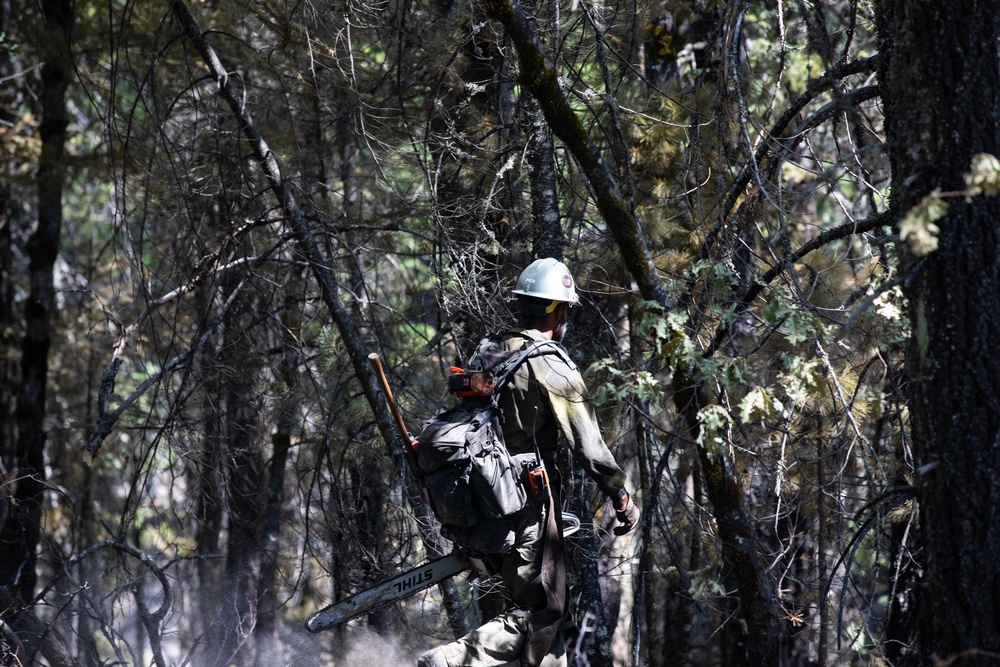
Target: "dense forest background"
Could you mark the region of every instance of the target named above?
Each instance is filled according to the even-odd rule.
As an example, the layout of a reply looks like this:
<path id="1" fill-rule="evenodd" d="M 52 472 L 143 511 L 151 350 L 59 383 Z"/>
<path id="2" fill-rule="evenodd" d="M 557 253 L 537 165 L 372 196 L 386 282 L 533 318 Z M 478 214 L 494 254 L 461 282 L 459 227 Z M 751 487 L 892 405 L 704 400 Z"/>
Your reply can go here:
<path id="1" fill-rule="evenodd" d="M 0 347 L 0 655 L 5 665 L 392 665 L 473 627 L 503 604 L 494 581 L 461 577 L 331 632 L 310 635 L 303 622 L 314 610 L 450 549 L 413 493 L 396 432 L 366 356 L 378 352 L 410 429 L 446 405 L 447 368 L 467 360 L 480 337 L 513 323 L 510 292 L 519 270 L 536 257 L 558 256 L 574 271 L 582 296 L 566 343 L 593 390 L 607 441 L 627 471 L 644 515 L 631 539 L 612 536 L 613 511 L 566 456 L 564 507 L 585 521 L 570 544 L 575 665 L 992 665 L 998 660 L 1000 508 L 999 204 L 1000 12 L 989 0 L 634 0 L 291 2 L 0 0 Z"/>

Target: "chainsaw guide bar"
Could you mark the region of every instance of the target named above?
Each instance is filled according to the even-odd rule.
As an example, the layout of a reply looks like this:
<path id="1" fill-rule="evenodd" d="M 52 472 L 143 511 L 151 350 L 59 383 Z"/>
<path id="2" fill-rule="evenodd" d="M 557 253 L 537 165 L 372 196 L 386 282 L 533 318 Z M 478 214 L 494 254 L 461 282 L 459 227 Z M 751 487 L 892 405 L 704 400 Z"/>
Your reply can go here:
<path id="1" fill-rule="evenodd" d="M 485 571 L 482 561 L 471 558 L 461 550 L 430 561 L 338 602 L 333 603 L 311 615 L 306 622 L 306 627 L 312 634 L 333 628 L 365 615 L 379 610 L 467 570 L 474 569 L 481 573 Z M 563 537 L 579 532 L 581 525 L 579 518 L 569 512 L 562 512 Z"/>
<path id="2" fill-rule="evenodd" d="M 472 562 L 464 555 L 456 552 L 431 561 L 397 576 L 387 581 L 328 606 L 312 614 L 306 622 L 306 628 L 313 634 L 336 627 L 354 619 L 386 607 L 417 592 L 472 568 Z"/>

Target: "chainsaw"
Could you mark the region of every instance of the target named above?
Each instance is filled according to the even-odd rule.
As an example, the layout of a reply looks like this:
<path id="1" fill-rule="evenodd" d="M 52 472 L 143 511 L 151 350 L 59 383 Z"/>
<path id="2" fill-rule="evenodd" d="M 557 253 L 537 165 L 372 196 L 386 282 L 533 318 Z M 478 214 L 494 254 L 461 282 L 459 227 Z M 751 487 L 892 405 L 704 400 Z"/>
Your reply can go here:
<path id="1" fill-rule="evenodd" d="M 450 554 L 430 561 L 313 613 L 306 622 L 307 631 L 316 633 L 336 627 L 355 619 L 384 608 L 431 586 L 442 582 L 467 570 L 474 570 L 479 573 L 486 572 L 483 563 L 463 550 L 456 550 Z M 580 530 L 580 521 L 575 515 L 563 512 L 564 537 Z"/>

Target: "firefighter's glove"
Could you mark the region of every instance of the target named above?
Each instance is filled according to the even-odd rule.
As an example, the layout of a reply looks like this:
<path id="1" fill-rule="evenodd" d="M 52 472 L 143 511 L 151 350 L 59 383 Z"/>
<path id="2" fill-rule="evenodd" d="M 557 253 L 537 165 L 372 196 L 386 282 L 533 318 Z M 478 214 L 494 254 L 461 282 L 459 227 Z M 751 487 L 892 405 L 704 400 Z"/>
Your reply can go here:
<path id="1" fill-rule="evenodd" d="M 615 502 L 616 518 L 619 524 L 614 530 L 615 535 L 623 535 L 632 531 L 639 522 L 640 516 L 640 511 L 630 495 L 623 490 L 622 496 Z"/>

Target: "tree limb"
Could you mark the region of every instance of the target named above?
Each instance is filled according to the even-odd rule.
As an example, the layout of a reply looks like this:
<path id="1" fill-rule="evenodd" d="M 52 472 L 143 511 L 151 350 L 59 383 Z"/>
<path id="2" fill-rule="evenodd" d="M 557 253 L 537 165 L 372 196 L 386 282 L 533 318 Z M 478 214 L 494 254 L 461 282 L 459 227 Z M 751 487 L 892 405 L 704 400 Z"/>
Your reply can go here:
<path id="1" fill-rule="evenodd" d="M 168 4 L 178 23 L 201 57 L 215 79 L 219 93 L 239 122 L 242 131 L 250 145 L 254 156 L 265 174 L 267 181 L 281 208 L 320 288 L 324 303 L 329 310 L 350 357 L 365 396 L 373 410 L 379 430 L 387 444 L 399 443 L 384 399 L 379 391 L 375 377 L 367 362 L 367 353 L 357 328 L 344 303 L 341 290 L 287 182 L 282 176 L 278 162 L 253 119 L 244 98 L 232 87 L 228 73 L 193 16 L 181 0 L 170 0 Z"/>
<path id="2" fill-rule="evenodd" d="M 737 298 L 733 315 L 737 316 L 746 311 L 753 302 L 764 290 L 768 285 L 791 266 L 813 251 L 841 238 L 870 231 L 889 224 L 892 220 L 892 215 L 888 211 L 877 213 L 862 221 L 849 223 L 825 231 L 821 234 L 805 244 L 783 262 L 774 266 L 758 279 L 741 295 Z M 711 344 L 703 353 L 703 358 L 709 358 L 719 349 L 727 333 L 727 328 L 723 325 L 717 329 Z"/>
<path id="3" fill-rule="evenodd" d="M 578 116 L 569 104 L 559 86 L 558 73 L 545 56 L 539 39 L 520 6 L 512 0 L 484 0 L 483 6 L 489 16 L 502 24 L 517 50 L 520 70 L 518 79 L 537 101 L 551 130 L 563 143 L 579 164 L 590 185 L 602 215 L 643 298 L 663 304 L 668 304 L 666 291 L 651 258 L 641 229 L 632 211 L 627 207 L 615 180 Z"/>
<path id="4" fill-rule="evenodd" d="M 25 605 L 11 593 L 7 587 L 0 586 L 0 617 L 16 635 L 20 643 L 19 649 L 23 650 L 25 660 L 24 664 L 34 664 L 39 652 L 52 667 L 78 667 L 79 663 L 74 658 L 62 638 L 58 637 L 51 627 L 32 612 L 31 608 Z M 0 656 L 6 658 L 15 656 Z"/>
<path id="5" fill-rule="evenodd" d="M 518 52 L 521 83 L 538 101 L 551 128 L 578 161 L 592 188 L 605 221 L 643 298 L 670 308 L 665 289 L 652 262 L 640 227 L 632 212 L 627 209 L 612 175 L 600 156 L 577 115 L 568 104 L 559 87 L 557 73 L 544 56 L 540 42 L 520 8 L 511 0 L 484 0 L 483 5 L 490 17 L 502 23 Z M 775 594 L 769 577 L 756 554 L 751 521 L 741 505 L 743 491 L 728 461 L 721 455 L 712 456 L 700 446 L 699 457 L 718 528 L 723 558 L 732 573 L 738 589 L 742 616 L 748 627 L 747 659 L 755 667 L 777 664 L 779 655 Z M 698 433 L 698 415 L 702 407 L 711 403 L 711 396 L 693 368 L 680 369 L 675 376 L 674 401 L 691 432 Z"/>
<path id="6" fill-rule="evenodd" d="M 365 396 L 375 416 L 376 425 L 390 451 L 403 452 L 403 443 L 396 429 L 385 398 L 380 389 L 359 332 L 345 304 L 340 287 L 332 274 L 328 260 L 323 254 L 288 184 L 283 178 L 274 155 L 261 134 L 242 98 L 231 86 L 228 74 L 194 18 L 181 0 L 169 0 L 169 6 L 179 24 L 198 52 L 216 80 L 220 94 L 240 123 L 244 136 L 248 139 L 255 157 L 265 174 L 271 189 L 279 202 L 284 216 L 289 220 L 294 235 L 321 290 L 323 301 L 329 310 L 348 353 Z M 450 620 L 455 624 L 458 620 L 453 614 Z M 445 587 L 446 598 L 450 588 Z"/>
<path id="7" fill-rule="evenodd" d="M 797 117 L 804 107 L 822 93 L 827 91 L 843 78 L 854 74 L 875 72 L 881 59 L 876 55 L 869 58 L 857 60 L 831 68 L 818 77 L 807 82 L 805 90 L 790 104 L 767 132 L 768 140 L 764 141 L 756 153 L 752 164 L 747 165 L 728 188 L 728 195 L 720 217 L 725 218 L 750 181 L 758 165 L 762 164 L 777 145 L 782 147 L 781 153 L 785 154 L 792 149 L 782 137 L 791 122 Z M 872 97 L 878 90 L 878 86 L 869 86 L 845 95 L 843 99 L 827 105 L 798 125 L 791 136 L 800 137 L 804 132 L 817 124 L 817 118 L 827 119 L 831 111 L 843 109 L 844 104 L 856 104 Z"/>
<path id="8" fill-rule="evenodd" d="M 111 363 L 102 374 L 97 399 L 98 419 L 84 447 L 88 456 L 95 457 L 102 444 L 124 412 L 152 386 L 159 381 L 169 372 L 185 363 L 207 342 L 226 313 L 235 301 L 245 281 L 241 281 L 213 320 L 192 347 L 177 355 L 162 366 L 159 371 L 150 375 L 111 412 L 108 408 L 118 371 L 123 363 L 122 357 L 125 347 L 139 325 L 152 311 L 155 307 L 187 291 L 184 287 L 195 287 L 192 283 L 177 289 L 155 301 L 128 327 L 124 330 L 115 345 Z"/>

